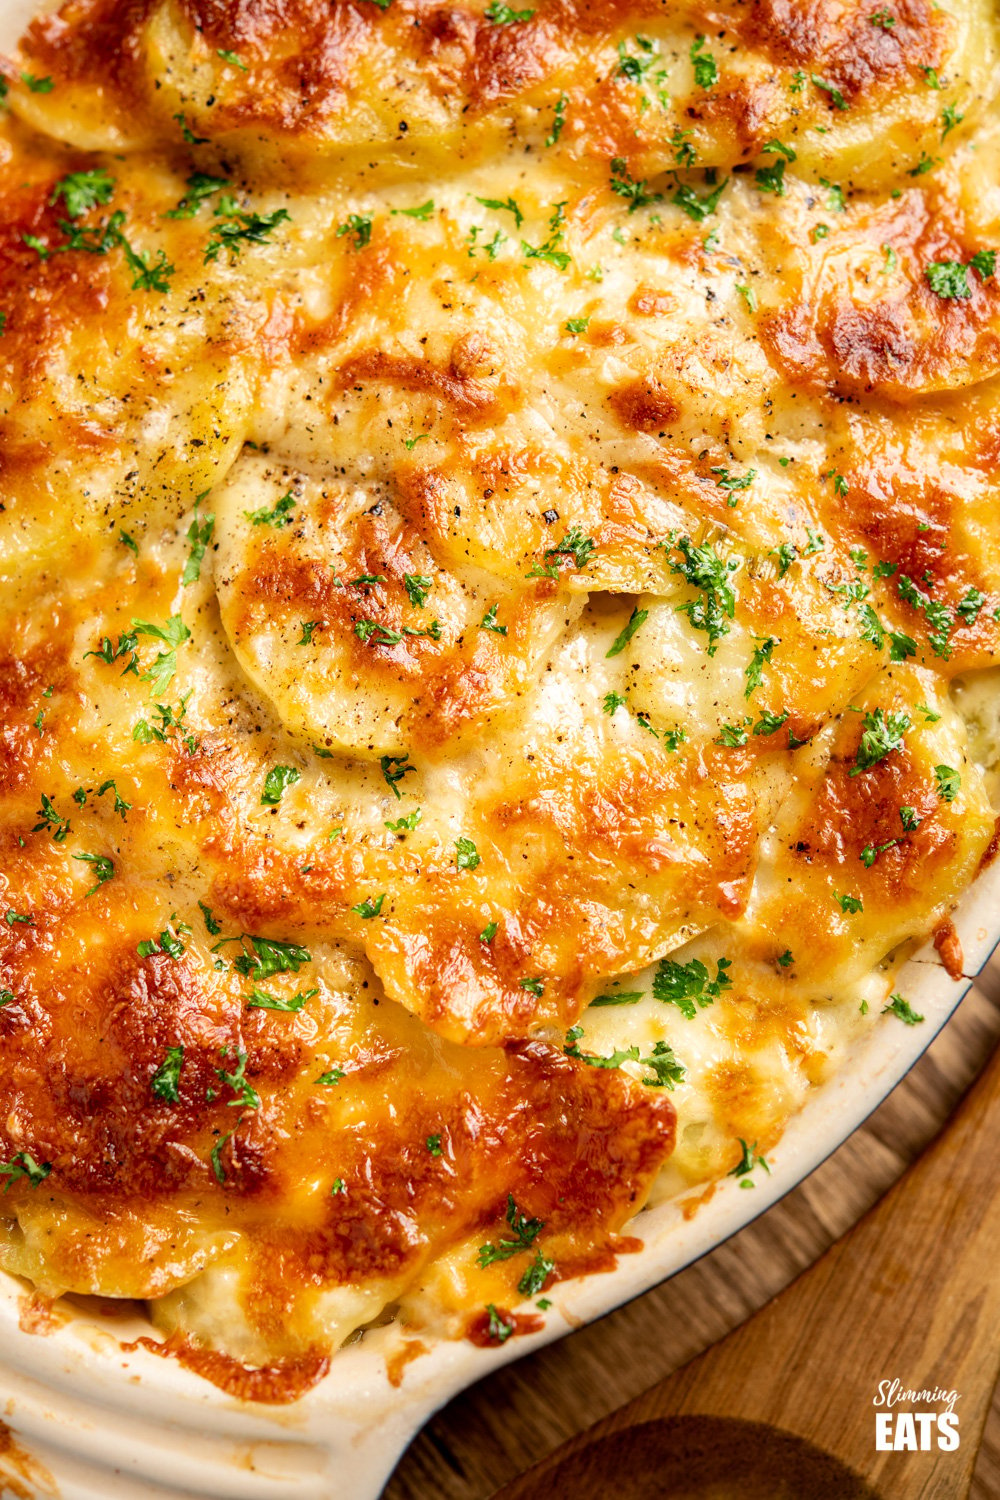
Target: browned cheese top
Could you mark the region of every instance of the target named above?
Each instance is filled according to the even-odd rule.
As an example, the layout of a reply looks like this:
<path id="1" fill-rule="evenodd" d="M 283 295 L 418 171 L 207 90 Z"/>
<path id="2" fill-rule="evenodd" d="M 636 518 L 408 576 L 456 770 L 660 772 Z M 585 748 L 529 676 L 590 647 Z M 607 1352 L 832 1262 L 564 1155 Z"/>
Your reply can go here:
<path id="1" fill-rule="evenodd" d="M 53 1298 L 68 1292 L 146 1300 L 170 1352 L 249 1400 L 288 1399 L 320 1377 L 343 1340 L 393 1314 L 403 1335 L 460 1334 L 487 1345 L 536 1327 L 556 1281 L 608 1269 L 637 1242 L 644 1203 L 768 1168 L 786 1122 L 873 1027 L 922 1024 L 893 978 L 901 958 L 935 930 L 952 972 L 962 968 L 947 918 L 994 849 L 1000 628 L 1000 113 L 1000 19 L 991 0 L 648 0 L 457 3 L 416 0 L 71 0 L 33 22 L 0 73 L 0 1168 L 0 1264 Z"/>

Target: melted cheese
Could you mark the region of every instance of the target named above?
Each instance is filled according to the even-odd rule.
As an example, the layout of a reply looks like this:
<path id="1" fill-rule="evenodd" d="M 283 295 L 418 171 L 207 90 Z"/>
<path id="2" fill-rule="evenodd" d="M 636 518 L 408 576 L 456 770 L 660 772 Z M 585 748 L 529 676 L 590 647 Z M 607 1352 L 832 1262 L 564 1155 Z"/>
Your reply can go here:
<path id="1" fill-rule="evenodd" d="M 610 1266 L 641 1203 L 713 1181 L 740 1165 L 743 1141 L 772 1152 L 788 1119 L 882 1014 L 900 957 L 947 918 L 993 846 L 1000 555 L 995 526 L 1000 216 L 996 14 L 987 0 L 945 10 L 901 0 L 877 22 L 869 5 L 540 5 L 523 21 L 418 0 L 281 7 L 83 0 L 33 24 L 14 63 L 0 142 L 0 429 L 0 1160 L 13 1180 L 0 1201 L 0 1263 L 45 1291 L 147 1299 L 159 1328 L 198 1345 L 209 1377 L 270 1393 L 319 1379 L 330 1351 L 393 1306 L 408 1325 L 491 1339 L 481 1308 L 509 1306 L 548 1279 Z M 514 1234 L 516 1254 L 480 1255 Z"/>

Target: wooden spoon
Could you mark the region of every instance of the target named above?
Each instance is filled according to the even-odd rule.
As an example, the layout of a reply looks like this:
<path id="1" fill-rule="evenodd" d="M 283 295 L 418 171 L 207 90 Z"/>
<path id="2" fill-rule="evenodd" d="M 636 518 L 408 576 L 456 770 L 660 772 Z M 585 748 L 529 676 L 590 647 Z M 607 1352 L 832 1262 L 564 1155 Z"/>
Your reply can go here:
<path id="1" fill-rule="evenodd" d="M 647 1392 L 572 1440 L 497 1493 L 496 1500 L 739 1500 L 961 1500 L 967 1496 L 1000 1361 L 1000 1050 L 942 1134 L 878 1205 L 790 1287 L 729 1336 Z M 893 1438 L 900 1441 L 899 1412 L 944 1412 L 945 1402 L 904 1401 L 892 1408 L 874 1405 L 881 1383 L 897 1380 L 902 1389 L 957 1391 L 958 1447 L 939 1449 L 937 1421 L 929 1423 L 929 1449 L 877 1449 L 876 1417 L 891 1410 Z"/>

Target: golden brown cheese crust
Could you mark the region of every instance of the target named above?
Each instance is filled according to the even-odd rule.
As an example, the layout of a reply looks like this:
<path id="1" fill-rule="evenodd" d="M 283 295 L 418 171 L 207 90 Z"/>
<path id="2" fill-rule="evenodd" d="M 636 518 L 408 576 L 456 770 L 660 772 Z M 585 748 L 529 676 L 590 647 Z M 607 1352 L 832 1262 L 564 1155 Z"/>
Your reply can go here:
<path id="1" fill-rule="evenodd" d="M 60 1241 L 47 1253 L 44 1280 L 50 1288 L 94 1291 L 110 1280 L 143 1296 L 170 1288 L 186 1250 L 197 1265 L 200 1234 L 250 1235 L 252 1323 L 265 1346 L 281 1354 L 301 1305 L 315 1289 L 374 1278 L 398 1280 L 451 1243 L 501 1217 L 509 1192 L 529 1214 L 543 1217 L 553 1245 L 580 1236 L 598 1258 L 671 1148 L 674 1114 L 670 1100 L 536 1043 L 487 1054 L 414 1046 L 413 1027 L 372 996 L 362 1034 L 337 1061 L 352 1103 L 343 1111 L 337 1084 L 316 1082 L 337 1038 L 337 997 L 326 992 L 302 1019 L 246 1007 L 246 986 L 221 979 L 205 957 L 137 956 L 133 938 L 144 893 L 109 883 L 108 895 L 85 904 L 62 892 L 3 941 L 4 974 L 17 996 L 0 1011 L 4 1065 L 2 1104 L 9 1135 L 51 1164 L 57 1197 L 15 1184 L 10 1199 L 29 1221 L 56 1214 Z M 184 1049 L 176 1099 L 159 1098 L 149 1084 L 170 1047 Z M 33 871 L 39 883 L 59 880 L 51 857 Z M 132 1261 L 140 1232 L 145 1250 L 140 1265 Z M 246 1100 L 243 1079 L 259 1100 Z"/>
<path id="2" fill-rule="evenodd" d="M 809 139 L 846 109 L 880 120 L 883 137 L 875 147 L 888 169 L 894 150 L 917 158 L 931 139 L 937 108 L 926 96 L 926 76 L 953 75 L 965 103 L 976 103 L 989 66 L 986 0 L 974 1 L 952 16 L 921 0 L 896 5 L 889 24 L 873 26 L 867 0 L 729 4 L 583 3 L 579 0 L 542 0 L 537 7 L 495 20 L 487 6 L 400 0 L 384 8 L 367 0 L 295 0 L 294 5 L 205 0 L 80 0 L 32 23 L 22 45 L 30 69 L 58 79 L 62 102 L 28 100 L 30 117 L 53 124 L 57 135 L 81 125 L 107 146 L 177 139 L 172 117 L 182 111 L 192 131 L 273 165 L 381 151 L 384 170 L 453 148 L 476 154 L 502 143 L 512 122 L 531 143 L 558 145 L 578 162 L 589 153 L 624 157 L 644 173 L 675 165 L 681 131 L 710 166 L 751 160 L 779 128 L 790 129 L 819 166 L 825 162 L 824 144 Z M 700 73 L 695 59 L 711 47 L 715 68 Z"/>
<path id="3" fill-rule="evenodd" d="M 1000 548 L 996 533 L 998 204 L 997 17 L 986 0 L 948 10 L 901 0 L 877 24 L 871 4 L 537 5 L 526 20 L 492 20 L 483 5 L 79 3 L 34 23 L 7 74 L 12 112 L 0 135 L 0 1061 L 0 1263 L 46 1290 L 149 1298 L 169 1350 L 249 1399 L 280 1400 L 322 1376 L 330 1351 L 396 1303 L 407 1328 L 503 1339 L 488 1314 L 560 1278 L 610 1265 L 658 1173 L 677 1192 L 737 1168 L 743 1140 L 770 1152 L 790 1116 L 880 1013 L 905 946 L 942 926 L 993 846 L 996 814 L 955 705 L 1000 649 Z M 543 1226 L 509 1257 L 480 1266 L 480 1249 L 516 1231 L 507 1211 Z"/>

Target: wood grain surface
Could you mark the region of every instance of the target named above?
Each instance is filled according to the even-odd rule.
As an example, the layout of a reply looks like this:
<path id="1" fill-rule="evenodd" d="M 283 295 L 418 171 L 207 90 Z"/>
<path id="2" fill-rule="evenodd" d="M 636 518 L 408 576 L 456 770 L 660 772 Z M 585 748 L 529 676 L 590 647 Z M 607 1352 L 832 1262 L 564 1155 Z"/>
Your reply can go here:
<path id="1" fill-rule="evenodd" d="M 458 1396 L 429 1422 L 400 1463 L 385 1492 L 385 1500 L 482 1500 L 569 1438 L 644 1391 L 737 1326 L 811 1264 L 885 1192 L 947 1120 L 1000 1038 L 1000 961 L 987 968 L 922 1060 L 862 1127 L 798 1189 L 711 1255 L 599 1322 L 500 1371 Z M 973 1480 L 971 1500 L 994 1500 L 1000 1493 L 1000 1400 L 995 1396 Z M 923 1372 L 930 1381 L 948 1382 L 947 1370 Z"/>

